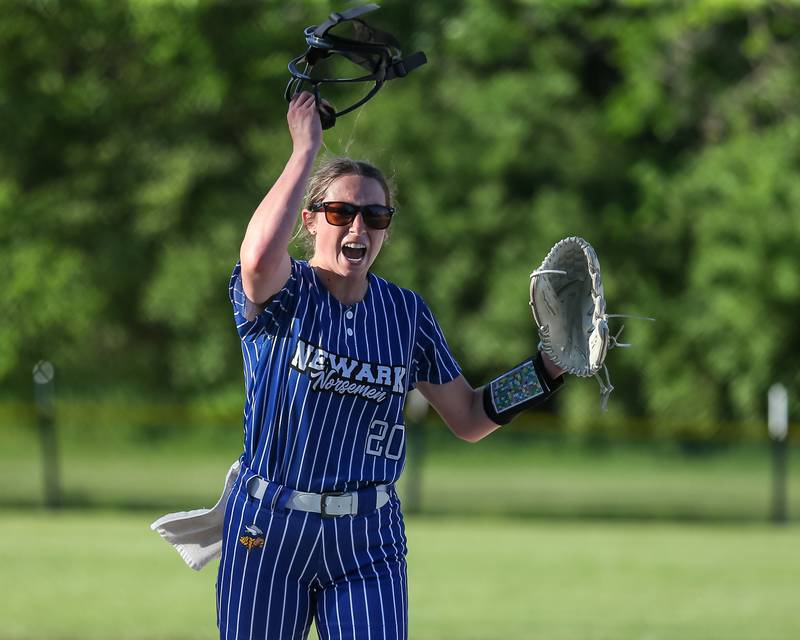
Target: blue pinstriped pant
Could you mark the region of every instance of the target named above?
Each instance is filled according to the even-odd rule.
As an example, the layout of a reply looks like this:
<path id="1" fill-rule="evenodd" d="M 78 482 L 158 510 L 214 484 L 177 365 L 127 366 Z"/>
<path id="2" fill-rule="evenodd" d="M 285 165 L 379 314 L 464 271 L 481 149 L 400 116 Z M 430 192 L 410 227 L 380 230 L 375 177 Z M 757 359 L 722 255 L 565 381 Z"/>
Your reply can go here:
<path id="1" fill-rule="evenodd" d="M 406 538 L 399 501 L 394 491 L 387 505 L 363 515 L 323 518 L 318 514 L 281 508 L 270 491 L 260 500 L 251 497 L 243 487 L 252 473 L 239 476 L 227 504 L 222 554 L 217 581 L 217 614 L 221 639 L 298 640 L 306 638 L 313 618 L 321 640 L 403 640 L 407 638 Z"/>

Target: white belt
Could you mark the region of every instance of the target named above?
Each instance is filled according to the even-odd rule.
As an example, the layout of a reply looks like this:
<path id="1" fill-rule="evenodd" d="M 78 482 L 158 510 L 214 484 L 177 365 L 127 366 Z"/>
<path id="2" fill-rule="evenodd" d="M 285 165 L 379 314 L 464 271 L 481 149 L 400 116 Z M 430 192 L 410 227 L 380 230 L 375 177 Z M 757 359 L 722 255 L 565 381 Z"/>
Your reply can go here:
<path id="1" fill-rule="evenodd" d="M 331 517 L 358 514 L 358 491 L 346 493 L 331 492 L 319 494 L 292 490 L 289 498 L 286 503 L 287 508 L 306 512 L 319 513 L 324 517 Z M 256 475 L 248 481 L 247 485 L 249 495 L 256 499 L 261 499 L 265 494 L 270 482 Z M 389 500 L 389 485 L 378 485 L 374 487 L 376 491 L 376 509 L 382 508 Z"/>

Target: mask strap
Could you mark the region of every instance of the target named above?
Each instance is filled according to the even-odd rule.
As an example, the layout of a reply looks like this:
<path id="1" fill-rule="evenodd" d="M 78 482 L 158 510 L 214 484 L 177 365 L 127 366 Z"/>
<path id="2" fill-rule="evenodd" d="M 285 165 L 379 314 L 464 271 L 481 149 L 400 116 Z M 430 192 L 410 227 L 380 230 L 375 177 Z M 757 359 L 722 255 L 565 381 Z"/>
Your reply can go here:
<path id="1" fill-rule="evenodd" d="M 313 35 L 321 39 L 329 29 L 343 21 L 351 20 L 360 16 L 378 9 L 379 5 L 373 3 L 357 7 L 351 8 L 342 12 L 332 12 L 327 20 L 316 27 Z"/>

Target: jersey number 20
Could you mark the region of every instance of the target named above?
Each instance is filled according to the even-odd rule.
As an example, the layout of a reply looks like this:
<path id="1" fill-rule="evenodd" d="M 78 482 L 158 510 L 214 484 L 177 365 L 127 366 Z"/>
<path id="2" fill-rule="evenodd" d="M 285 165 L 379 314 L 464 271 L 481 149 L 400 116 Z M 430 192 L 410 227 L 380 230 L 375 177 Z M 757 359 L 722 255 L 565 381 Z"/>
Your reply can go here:
<path id="1" fill-rule="evenodd" d="M 403 448 L 405 435 L 405 426 L 401 424 L 394 425 L 390 430 L 388 423 L 384 421 L 375 419 L 369 427 L 369 435 L 367 439 L 366 453 L 370 455 L 379 456 L 385 455 L 386 458 L 393 460 L 398 460 L 401 456 Z"/>

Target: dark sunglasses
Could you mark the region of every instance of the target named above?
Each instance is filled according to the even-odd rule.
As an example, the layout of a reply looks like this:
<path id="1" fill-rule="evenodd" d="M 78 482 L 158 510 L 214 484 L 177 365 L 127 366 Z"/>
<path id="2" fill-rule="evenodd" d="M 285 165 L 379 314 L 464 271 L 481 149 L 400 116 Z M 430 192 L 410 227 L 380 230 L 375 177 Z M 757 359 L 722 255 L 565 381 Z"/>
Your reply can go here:
<path id="1" fill-rule="evenodd" d="M 378 204 L 370 204 L 358 206 L 345 202 L 317 202 L 310 205 L 309 210 L 313 212 L 324 211 L 327 222 L 335 226 L 343 226 L 351 224 L 357 214 L 361 212 L 365 225 L 370 228 L 380 230 L 388 228 L 391 222 L 394 208 Z"/>

